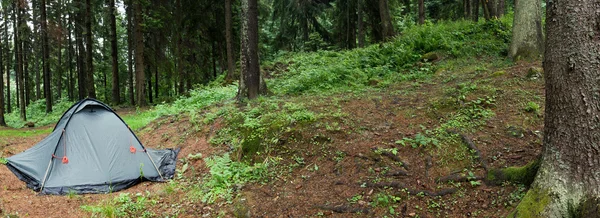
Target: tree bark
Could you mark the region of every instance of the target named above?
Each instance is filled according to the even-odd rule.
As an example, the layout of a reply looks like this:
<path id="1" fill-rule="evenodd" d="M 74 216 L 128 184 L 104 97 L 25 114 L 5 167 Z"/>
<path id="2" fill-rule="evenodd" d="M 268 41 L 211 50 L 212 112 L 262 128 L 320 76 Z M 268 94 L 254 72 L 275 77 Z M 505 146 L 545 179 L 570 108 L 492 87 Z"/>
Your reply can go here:
<path id="1" fill-rule="evenodd" d="M 36 0 L 33 0 L 32 3 L 33 7 L 32 10 L 33 16 L 34 36 L 34 40 L 37 42 L 41 41 L 41 33 L 42 32 L 38 33 L 39 19 L 39 11 L 36 6 L 40 3 Z M 41 80 L 42 76 L 41 77 L 39 68 L 38 64 L 38 61 L 34 62 L 36 63 L 34 67 L 35 75 L 35 93 L 36 99 L 40 99 L 42 98 L 41 85 L 42 84 Z M 39 54 L 40 50 L 37 50 L 42 47 L 40 46 L 34 46 L 33 50 L 38 54 Z M 40 44 L 41 46 L 41 43 L 37 43 L 35 44 Z"/>
<path id="2" fill-rule="evenodd" d="M 424 24 L 425 19 L 425 15 L 424 0 L 418 0 L 418 24 L 422 25 L 423 24 Z"/>
<path id="3" fill-rule="evenodd" d="M 472 15 L 473 21 L 478 22 L 479 20 L 479 1 L 481 0 L 473 0 L 472 5 L 472 11 L 473 9 Z"/>
<path id="4" fill-rule="evenodd" d="M 514 60 L 519 60 L 523 59 L 528 60 L 534 60 L 540 58 L 544 51 L 542 25 L 542 8 L 540 0 L 516 0 L 512 34 L 512 39 L 509 51 L 509 56 Z"/>
<path id="5" fill-rule="evenodd" d="M 23 55 L 23 44 L 21 40 L 21 36 L 23 27 L 22 17 L 22 13 L 24 5 L 21 5 L 21 1 L 16 0 L 15 4 L 16 22 L 14 31 L 15 53 L 17 62 L 16 67 L 17 80 L 18 100 L 18 104 L 20 112 L 20 116 L 25 122 L 26 120 L 25 95 L 24 91 L 25 87 L 24 88 Z"/>
<path id="6" fill-rule="evenodd" d="M 94 79 L 93 54 L 92 25 L 91 24 L 93 17 L 91 10 L 92 5 L 91 4 L 91 0 L 86 0 L 85 22 L 85 31 L 86 53 L 86 82 L 87 82 L 86 86 L 88 93 L 88 97 L 92 98 L 96 98 L 95 84 Z"/>
<path id="7" fill-rule="evenodd" d="M 230 83 L 234 80 L 235 62 L 234 58 L 233 49 L 232 21 L 231 0 L 225 0 L 225 32 L 226 42 L 227 68 L 226 83 Z"/>
<path id="8" fill-rule="evenodd" d="M 134 29 L 133 20 L 133 12 L 132 0 L 125 0 L 126 5 L 127 27 L 127 36 L 128 52 L 127 56 L 128 60 L 128 79 L 130 103 L 131 105 L 135 105 L 135 100 L 136 98 L 134 94 L 134 84 L 133 55 L 134 43 L 133 38 L 133 27 Z"/>
<path id="9" fill-rule="evenodd" d="M 241 51 L 241 66 L 242 64 L 240 84 L 238 95 L 238 99 L 252 99 L 256 98 L 261 94 L 263 94 L 261 87 L 261 83 L 259 63 L 258 46 L 258 15 L 257 0 L 242 0 L 241 15 L 242 24 L 241 41 L 242 46 Z"/>
<path id="10" fill-rule="evenodd" d="M 133 0 L 134 28 L 135 55 L 136 88 L 137 102 L 137 106 L 146 106 L 145 86 L 144 61 L 144 47 L 143 38 L 142 21 L 141 0 Z"/>
<path id="11" fill-rule="evenodd" d="M 110 36 L 111 46 L 112 68 L 112 102 L 116 105 L 120 104 L 120 87 L 118 67 L 118 57 L 117 48 L 118 48 L 116 32 L 115 0 L 108 0 L 108 9 L 110 24 Z"/>
<path id="12" fill-rule="evenodd" d="M 382 30 L 382 34 L 384 41 L 389 39 L 396 35 L 395 34 L 394 28 L 392 23 L 392 19 L 390 15 L 390 10 L 388 4 L 388 0 L 379 0 L 379 11 L 381 20 Z"/>
<path id="13" fill-rule="evenodd" d="M 72 64 L 74 52 L 73 49 L 72 37 L 71 35 L 72 33 L 73 13 L 69 13 L 69 19 L 67 27 L 68 41 L 68 54 L 68 80 L 67 78 L 68 84 L 68 99 L 71 101 L 75 100 L 74 99 L 74 89 L 73 68 L 73 64 Z"/>
<path id="14" fill-rule="evenodd" d="M 364 17 L 363 0 L 356 0 L 358 1 L 357 6 L 357 12 L 358 16 L 357 21 L 357 29 L 358 47 L 362 47 L 361 48 L 365 46 L 365 32 L 364 21 Z"/>
<path id="15" fill-rule="evenodd" d="M 4 106 L 5 102 L 4 101 L 4 82 L 3 78 L 4 62 L 3 60 L 4 54 L 3 44 L 0 44 L 0 126 L 7 126 L 5 121 L 5 117 L 4 115 L 5 111 Z M 8 11 L 3 9 L 3 13 L 8 13 Z M 4 20 L 5 23 L 9 21 L 5 20 Z"/>
<path id="16" fill-rule="evenodd" d="M 501 18 L 505 13 L 505 0 L 498 0 L 498 4 L 496 12 L 498 18 Z"/>
<path id="17" fill-rule="evenodd" d="M 41 22 L 42 44 L 42 57 L 44 80 L 44 94 L 46 105 L 46 113 L 52 112 L 52 103 L 51 82 L 51 78 L 49 56 L 50 58 L 49 51 L 48 34 L 46 8 L 46 0 L 40 0 L 41 16 Z M 59 92 L 61 91 L 59 88 Z"/>
<path id="18" fill-rule="evenodd" d="M 78 0 L 78 6 L 75 25 L 76 44 L 78 50 L 77 59 L 78 65 L 77 63 L 78 73 L 77 71 L 78 77 L 78 95 L 79 99 L 85 99 L 88 93 L 87 88 L 87 75 L 86 73 L 87 69 L 85 69 L 87 65 L 85 55 L 86 57 L 86 49 L 83 42 L 84 41 L 83 37 L 84 27 L 83 29 L 84 23 L 84 15 L 83 11 L 84 5 L 83 0 Z"/>
<path id="19" fill-rule="evenodd" d="M 7 78 L 6 85 L 6 110 L 7 114 L 12 112 L 10 84 L 10 71 L 12 64 L 12 57 L 10 51 L 9 43 L 8 26 L 8 13 L 4 13 L 4 36 L 5 42 L 4 40 L 6 51 L 6 80 Z M 7 6 L 5 6 L 4 10 L 8 12 L 9 11 Z M 2 74 L 0 74 L 1 78 Z"/>
<path id="20" fill-rule="evenodd" d="M 600 81 L 600 50 L 598 20 L 600 16 L 600 4 L 596 1 L 553 0 L 548 2 L 546 23 L 547 33 L 543 66 L 544 70 L 546 100 L 545 105 L 544 134 L 541 164 L 533 184 L 511 217 L 598 217 L 600 190 L 600 175 L 597 170 L 600 165 L 600 132 L 598 131 L 600 115 L 600 98 L 598 94 L 598 85 Z"/>

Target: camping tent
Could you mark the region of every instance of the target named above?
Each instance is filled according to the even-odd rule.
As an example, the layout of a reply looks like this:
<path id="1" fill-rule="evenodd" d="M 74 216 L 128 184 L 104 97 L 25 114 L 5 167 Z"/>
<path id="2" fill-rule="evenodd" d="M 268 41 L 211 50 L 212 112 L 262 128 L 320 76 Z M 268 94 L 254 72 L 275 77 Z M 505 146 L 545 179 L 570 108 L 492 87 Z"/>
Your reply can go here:
<path id="1" fill-rule="evenodd" d="M 21 153 L 8 158 L 6 166 L 21 180 L 25 182 L 28 187 L 43 194 L 50 194 L 63 195 L 69 193 L 83 194 L 88 193 L 105 193 L 117 191 L 130 187 L 144 180 L 155 181 L 164 181 L 173 177 L 175 170 L 176 159 L 179 149 L 154 150 L 143 146 L 137 137 L 118 115 L 107 105 L 95 99 L 84 99 L 73 105 L 59 120 L 51 134 L 31 148 Z"/>

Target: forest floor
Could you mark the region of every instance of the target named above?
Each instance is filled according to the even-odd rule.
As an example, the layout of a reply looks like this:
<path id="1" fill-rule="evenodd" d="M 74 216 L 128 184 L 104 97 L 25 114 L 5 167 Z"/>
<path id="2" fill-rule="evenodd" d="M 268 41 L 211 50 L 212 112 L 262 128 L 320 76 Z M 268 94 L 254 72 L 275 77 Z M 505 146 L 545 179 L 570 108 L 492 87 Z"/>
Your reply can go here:
<path id="1" fill-rule="evenodd" d="M 306 95 L 290 98 L 285 101 L 301 103 L 316 115 L 333 113 L 337 116 L 323 116 L 308 125 L 294 126 L 277 136 L 278 145 L 257 156 L 256 160 L 272 161 L 267 178 L 232 187 L 233 198 L 212 201 L 204 201 L 202 195 L 193 194 L 211 171 L 203 158 L 230 152 L 230 146 L 208 143 L 226 124 L 220 117 L 205 125 L 198 125 L 185 115 L 163 117 L 138 130 L 137 135 L 145 146 L 156 148 L 182 148 L 176 178 L 170 183 L 144 183 L 120 192 L 108 194 L 56 196 L 39 196 L 20 181 L 5 167 L 0 167 L 0 214 L 22 217 L 64 217 L 117 216 L 124 211 L 131 216 L 192 217 L 407 217 L 504 217 L 515 207 L 526 192 L 526 185 L 506 182 L 500 185 L 488 184 L 482 178 L 486 176 L 486 169 L 525 165 L 536 158 L 541 150 L 544 102 L 543 78 L 529 71 L 540 67 L 540 63 L 485 63 L 489 60 L 440 63 L 431 79 L 402 82 L 388 87 L 364 92 L 335 94 L 324 97 Z M 15 129 L 0 129 L 0 157 L 8 157 L 23 151 L 45 137 L 52 126 L 35 128 L 24 135 L 2 134 Z M 438 181 L 443 177 L 456 174 L 465 177 L 467 181 Z M 469 149 L 464 141 L 469 141 L 479 150 L 480 160 L 475 150 Z"/>

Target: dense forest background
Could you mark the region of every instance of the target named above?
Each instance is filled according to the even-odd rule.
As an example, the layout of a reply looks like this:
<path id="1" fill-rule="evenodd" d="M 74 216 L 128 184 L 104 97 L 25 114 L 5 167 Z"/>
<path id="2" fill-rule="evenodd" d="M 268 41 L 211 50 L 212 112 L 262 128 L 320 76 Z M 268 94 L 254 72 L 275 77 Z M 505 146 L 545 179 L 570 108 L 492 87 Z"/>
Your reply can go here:
<path id="1" fill-rule="evenodd" d="M 187 93 L 196 86 L 206 84 L 219 78 L 225 83 L 236 82 L 239 78 L 241 37 L 242 27 L 240 20 L 246 20 L 241 13 L 242 4 L 234 0 L 219 1 L 211 0 L 194 1 L 184 0 L 167 1 L 161 0 L 59 0 L 55 1 L 37 0 L 2 0 L 1 8 L 0 67 L 3 76 L 0 88 L 1 103 L 4 107 L 1 113 L 18 114 L 21 120 L 27 120 L 26 106 L 37 102 L 47 113 L 52 111 L 53 105 L 90 97 L 109 102 L 113 105 L 145 105 L 171 101 Z M 324 50 L 341 50 L 367 46 L 380 43 L 402 34 L 403 30 L 417 24 L 428 24 L 441 21 L 462 19 L 476 21 L 500 17 L 512 10 L 513 1 L 497 0 L 484 1 L 472 0 L 417 0 L 381 0 L 377 1 L 355 0 L 346 1 L 324 0 L 265 0 L 257 2 L 259 50 L 260 61 L 269 61 L 285 53 Z M 5 124 L 3 117 L 0 124 Z"/>

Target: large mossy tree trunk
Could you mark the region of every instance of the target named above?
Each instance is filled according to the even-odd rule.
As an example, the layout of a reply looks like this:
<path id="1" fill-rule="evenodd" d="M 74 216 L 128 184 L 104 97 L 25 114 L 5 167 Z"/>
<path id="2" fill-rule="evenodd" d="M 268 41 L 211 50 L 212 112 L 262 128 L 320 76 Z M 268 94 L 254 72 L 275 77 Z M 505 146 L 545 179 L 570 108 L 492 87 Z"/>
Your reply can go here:
<path id="1" fill-rule="evenodd" d="M 599 29 L 600 5 L 597 1 L 554 0 L 547 5 L 547 37 L 544 60 L 546 96 L 543 158 L 534 182 L 531 188 L 510 217 L 598 217 L 598 199 L 600 195 L 600 174 L 598 170 L 600 164 L 600 98 L 598 94 L 600 78 L 600 27 Z"/>
<path id="2" fill-rule="evenodd" d="M 515 2 L 515 10 L 513 23 L 512 40 L 509 51 L 509 56 L 514 60 L 534 60 L 540 58 L 544 50 L 542 26 L 542 11 L 541 0 L 519 0 Z"/>

